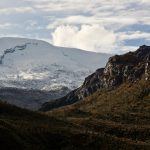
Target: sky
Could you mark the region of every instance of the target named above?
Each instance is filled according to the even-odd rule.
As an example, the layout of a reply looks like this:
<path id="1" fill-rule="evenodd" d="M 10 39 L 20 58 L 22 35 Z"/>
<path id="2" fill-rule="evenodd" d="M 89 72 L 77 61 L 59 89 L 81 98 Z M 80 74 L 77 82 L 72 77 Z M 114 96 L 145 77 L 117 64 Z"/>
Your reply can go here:
<path id="1" fill-rule="evenodd" d="M 0 37 L 23 37 L 28 38 L 39 39 L 47 41 L 56 46 L 69 47 L 77 48 L 90 51 L 109 53 L 123 53 L 127 51 L 131 51 L 136 49 L 141 45 L 150 45 L 150 0 L 0 0 Z"/>

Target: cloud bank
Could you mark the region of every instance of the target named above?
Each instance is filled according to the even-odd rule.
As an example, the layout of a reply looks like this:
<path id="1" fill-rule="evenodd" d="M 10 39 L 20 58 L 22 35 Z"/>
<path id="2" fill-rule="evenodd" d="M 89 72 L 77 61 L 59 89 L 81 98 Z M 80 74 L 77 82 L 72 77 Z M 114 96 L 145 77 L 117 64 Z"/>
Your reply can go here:
<path id="1" fill-rule="evenodd" d="M 62 25 L 62 26 L 57 27 L 55 31 L 52 34 L 52 41 L 54 45 L 58 46 L 69 47 L 73 47 L 80 48 L 86 50 L 101 52 L 107 50 L 107 52 L 111 51 L 115 46 L 117 37 L 113 31 L 109 31 L 104 28 L 103 26 L 97 25 L 82 25 L 79 29 L 79 27 L 67 25 L 67 26 Z"/>
<path id="2" fill-rule="evenodd" d="M 48 41 L 57 46 L 72 47 L 83 49 L 91 51 L 113 53 L 122 53 L 122 52 L 136 49 L 139 45 L 144 44 L 150 45 L 150 0 L 130 0 L 126 1 L 120 0 L 81 0 L 40 0 L 0 0 L 0 36 L 13 36 L 42 39 Z"/>

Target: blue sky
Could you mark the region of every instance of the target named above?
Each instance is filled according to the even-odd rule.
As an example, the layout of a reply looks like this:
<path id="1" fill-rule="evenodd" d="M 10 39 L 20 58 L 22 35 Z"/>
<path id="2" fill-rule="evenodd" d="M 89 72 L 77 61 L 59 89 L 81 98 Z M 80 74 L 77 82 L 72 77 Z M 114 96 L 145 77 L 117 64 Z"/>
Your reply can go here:
<path id="1" fill-rule="evenodd" d="M 47 41 L 57 46 L 69 47 L 73 47 L 87 50 L 91 51 L 111 53 L 122 53 L 131 50 L 135 50 L 139 46 L 145 44 L 150 45 L 150 0 L 85 0 L 0 0 L 0 37 L 22 37 L 40 39 Z"/>

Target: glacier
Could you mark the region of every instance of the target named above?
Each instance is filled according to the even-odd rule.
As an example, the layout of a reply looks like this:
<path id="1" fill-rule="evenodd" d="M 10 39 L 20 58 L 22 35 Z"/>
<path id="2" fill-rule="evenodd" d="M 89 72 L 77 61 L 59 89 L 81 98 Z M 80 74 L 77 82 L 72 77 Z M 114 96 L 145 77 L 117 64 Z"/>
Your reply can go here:
<path id="1" fill-rule="evenodd" d="M 57 90 L 66 87 L 72 90 L 80 86 L 83 82 L 85 77 L 94 72 L 97 68 L 104 67 L 104 66 L 108 59 L 112 55 L 101 53 L 91 52 L 73 48 L 56 47 L 47 42 L 39 40 L 20 38 L 4 37 L 6 38 L 0 38 L 0 87 L 7 87 L 23 89 L 46 90 L 46 91 Z"/>

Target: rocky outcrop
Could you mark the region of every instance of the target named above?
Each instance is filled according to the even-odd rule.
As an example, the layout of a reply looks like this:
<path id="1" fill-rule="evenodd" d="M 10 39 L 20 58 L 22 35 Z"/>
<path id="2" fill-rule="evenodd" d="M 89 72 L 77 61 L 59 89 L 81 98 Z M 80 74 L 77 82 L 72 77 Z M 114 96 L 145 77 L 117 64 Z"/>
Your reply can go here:
<path id="1" fill-rule="evenodd" d="M 13 53 L 18 50 L 25 50 L 27 46 L 28 45 L 32 43 L 27 43 L 21 46 L 16 46 L 13 48 L 8 49 L 4 50 L 3 54 L 0 56 L 0 64 L 3 64 L 3 61 L 6 55 L 10 53 Z"/>
<path id="2" fill-rule="evenodd" d="M 105 68 L 103 68 L 96 70 L 96 72 L 86 78 L 82 86 L 79 88 L 73 91 L 64 97 L 51 102 L 45 103 L 40 110 L 45 111 L 62 106 L 72 104 L 77 101 L 81 100 L 97 91 L 98 90 L 104 90 L 102 89 L 108 90 L 112 90 L 119 86 L 120 85 L 125 82 L 135 82 L 143 77 L 146 81 L 150 77 L 149 73 L 150 69 L 150 46 L 142 45 L 138 50 L 134 52 L 129 52 L 123 55 L 116 55 L 112 57 L 110 57 L 108 63 L 107 63 Z"/>

